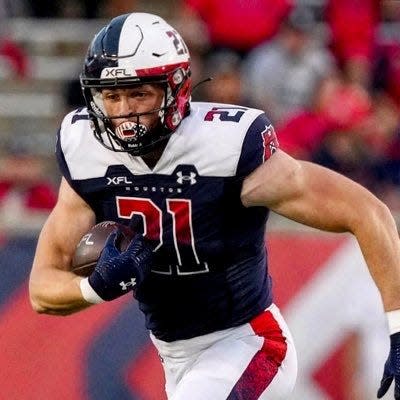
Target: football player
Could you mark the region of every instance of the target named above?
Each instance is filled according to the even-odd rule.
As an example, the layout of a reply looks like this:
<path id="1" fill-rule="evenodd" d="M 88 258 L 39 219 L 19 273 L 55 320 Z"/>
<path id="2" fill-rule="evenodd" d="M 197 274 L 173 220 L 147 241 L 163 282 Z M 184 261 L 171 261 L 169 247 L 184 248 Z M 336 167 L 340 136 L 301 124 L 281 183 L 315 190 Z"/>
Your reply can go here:
<path id="1" fill-rule="evenodd" d="M 30 277 L 30 296 L 33 308 L 39 313 L 68 314 L 131 292 L 138 301 L 153 341 L 163 361 L 168 399 L 174 400 L 287 399 L 294 386 L 297 372 L 296 353 L 290 333 L 273 299 L 264 238 L 269 210 L 312 227 L 334 232 L 350 232 L 356 236 L 370 272 L 381 294 L 391 332 L 391 348 L 379 395 L 383 395 L 395 378 L 397 399 L 400 395 L 400 246 L 395 223 L 388 208 L 367 190 L 341 175 L 308 162 L 297 161 L 280 150 L 274 129 L 263 111 L 235 105 L 191 102 L 190 56 L 183 39 L 175 29 L 158 16 L 142 13 L 117 16 L 95 36 L 88 50 L 80 80 L 87 106 L 69 113 L 64 119 L 58 134 L 56 155 L 63 175 L 57 204 L 42 229 Z M 94 270 L 86 279 L 71 273 L 71 260 L 78 241 L 91 226 L 104 219 L 129 224 L 139 231 L 125 251 L 117 250 L 118 231 L 110 235 Z"/>

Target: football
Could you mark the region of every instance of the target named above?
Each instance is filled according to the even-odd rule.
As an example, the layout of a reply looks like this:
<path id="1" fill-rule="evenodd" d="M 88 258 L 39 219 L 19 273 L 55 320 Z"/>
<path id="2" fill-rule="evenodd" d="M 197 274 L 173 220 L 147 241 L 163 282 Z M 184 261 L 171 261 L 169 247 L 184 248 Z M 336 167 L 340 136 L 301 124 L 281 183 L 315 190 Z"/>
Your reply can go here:
<path id="1" fill-rule="evenodd" d="M 115 228 L 120 228 L 122 232 L 122 237 L 119 244 L 117 242 L 117 247 L 121 250 L 125 250 L 134 235 L 133 231 L 128 226 L 112 221 L 104 221 L 95 225 L 82 237 L 77 246 L 72 261 L 72 272 L 79 276 L 86 277 L 92 273 L 96 265 L 97 261 L 109 235 L 113 232 Z"/>

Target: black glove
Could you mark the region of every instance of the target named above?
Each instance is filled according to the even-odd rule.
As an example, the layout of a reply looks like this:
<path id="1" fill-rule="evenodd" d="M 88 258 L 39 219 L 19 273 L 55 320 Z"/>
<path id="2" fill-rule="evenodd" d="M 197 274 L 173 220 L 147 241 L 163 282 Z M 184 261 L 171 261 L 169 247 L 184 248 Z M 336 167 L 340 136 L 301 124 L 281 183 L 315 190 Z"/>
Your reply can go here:
<path id="1" fill-rule="evenodd" d="M 125 251 L 120 251 L 116 245 L 119 242 L 122 232 L 118 230 L 110 234 L 103 249 L 94 271 L 88 278 L 88 282 L 95 292 L 104 300 L 109 301 L 121 296 L 129 292 L 139 285 L 150 272 L 153 252 L 152 248 L 141 234 L 136 234 L 127 247 Z"/>
<path id="2" fill-rule="evenodd" d="M 394 378 L 394 396 L 395 400 L 400 400 L 400 331 L 391 335 L 390 336 L 390 350 L 388 358 L 385 364 L 384 371 L 380 387 L 377 394 L 377 398 L 382 398 L 388 390 Z"/>

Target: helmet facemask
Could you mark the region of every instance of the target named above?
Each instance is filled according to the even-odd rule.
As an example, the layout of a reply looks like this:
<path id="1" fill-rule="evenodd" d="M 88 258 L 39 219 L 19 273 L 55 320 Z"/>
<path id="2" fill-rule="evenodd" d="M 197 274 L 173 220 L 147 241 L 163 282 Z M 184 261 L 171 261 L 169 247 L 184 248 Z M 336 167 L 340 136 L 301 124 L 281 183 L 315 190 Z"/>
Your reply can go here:
<path id="1" fill-rule="evenodd" d="M 86 102 L 89 104 L 88 109 L 90 119 L 95 136 L 105 147 L 114 151 L 121 152 L 129 152 L 133 155 L 142 155 L 148 153 L 158 144 L 169 137 L 172 132 L 164 128 L 163 123 L 167 108 L 167 94 L 169 91 L 165 82 L 163 85 L 164 94 L 161 102 L 160 107 L 144 112 L 138 113 L 132 113 L 125 115 L 107 115 L 101 93 L 102 89 L 98 88 L 90 88 L 85 94 L 90 100 Z M 142 122 L 142 117 L 148 115 L 157 115 L 157 120 L 153 122 L 151 126 Z M 112 121 L 117 119 L 128 119 L 117 126 Z M 117 85 L 114 87 L 106 87 L 109 89 L 126 88 L 131 86 L 125 86 Z M 138 84 L 134 86 L 142 86 L 142 84 Z"/>

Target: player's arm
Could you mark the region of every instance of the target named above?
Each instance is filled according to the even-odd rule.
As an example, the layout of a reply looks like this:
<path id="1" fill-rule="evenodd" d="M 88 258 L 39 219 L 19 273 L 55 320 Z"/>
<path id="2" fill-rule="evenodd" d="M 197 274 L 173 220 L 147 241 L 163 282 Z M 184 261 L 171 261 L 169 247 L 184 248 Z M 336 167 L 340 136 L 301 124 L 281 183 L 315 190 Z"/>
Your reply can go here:
<path id="1" fill-rule="evenodd" d="M 245 206 L 265 206 L 284 216 L 296 221 L 319 229 L 336 232 L 351 232 L 356 237 L 370 272 L 380 292 L 389 323 L 390 339 L 390 351 L 384 367 L 383 377 L 377 394 L 378 398 L 382 398 L 395 380 L 395 400 L 400 398 L 400 243 L 395 222 L 388 208 L 370 192 L 358 184 L 337 173 L 312 163 L 296 160 L 279 150 L 245 179 L 242 191 L 242 201 Z"/>
<path id="2" fill-rule="evenodd" d="M 56 205 L 46 221 L 40 234 L 31 272 L 29 286 L 31 304 L 34 310 L 40 313 L 57 314 L 69 314 L 80 310 L 90 305 L 83 299 L 79 285 L 81 278 L 70 272 L 72 258 L 77 244 L 82 236 L 95 222 L 94 213 L 84 200 L 71 188 L 63 177 L 60 187 L 58 200 Z"/>
<path id="3" fill-rule="evenodd" d="M 381 294 L 385 310 L 388 311 L 400 309 L 400 243 L 395 222 L 388 208 L 369 191 L 353 181 L 330 170 L 309 162 L 297 161 L 279 149 L 270 159 L 260 166 L 245 179 L 242 190 L 242 202 L 246 207 L 255 206 L 266 206 L 277 213 L 300 223 L 323 230 L 335 232 L 351 232 L 356 237 L 370 272 Z"/>

